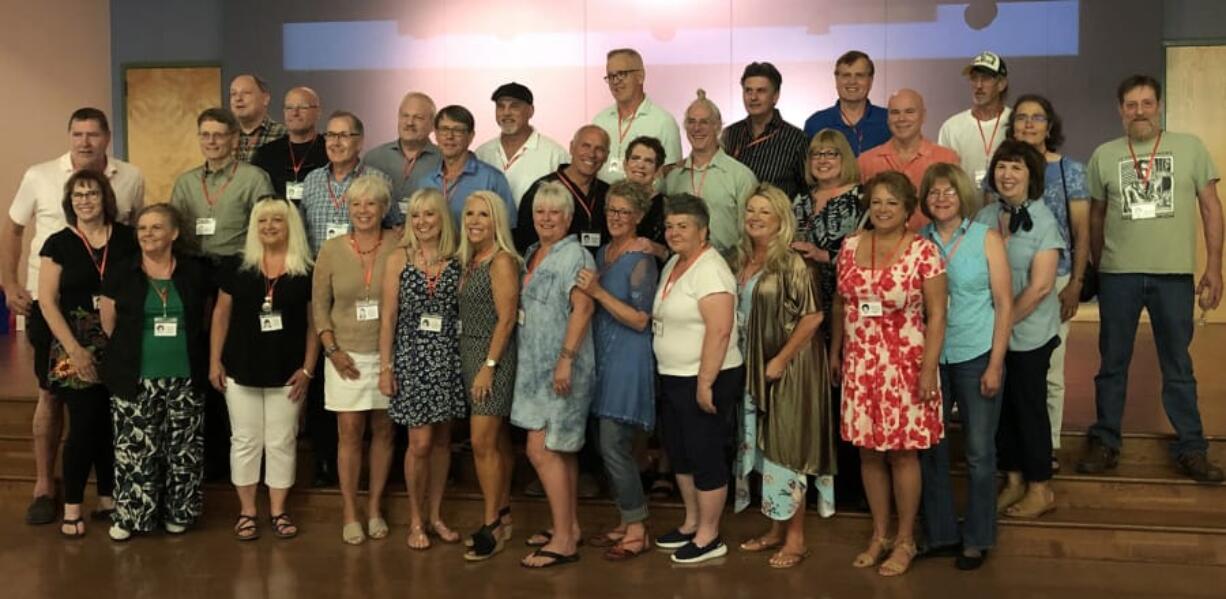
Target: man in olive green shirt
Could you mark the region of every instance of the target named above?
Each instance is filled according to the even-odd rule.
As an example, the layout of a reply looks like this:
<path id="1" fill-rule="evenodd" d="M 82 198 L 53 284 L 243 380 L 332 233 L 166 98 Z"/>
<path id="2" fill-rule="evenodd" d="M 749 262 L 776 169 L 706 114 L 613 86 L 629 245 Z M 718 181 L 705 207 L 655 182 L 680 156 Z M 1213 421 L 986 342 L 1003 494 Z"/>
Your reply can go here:
<path id="1" fill-rule="evenodd" d="M 1150 76 L 1138 75 L 1126 79 L 1116 90 L 1125 136 L 1098 146 L 1087 164 L 1087 183 L 1091 197 L 1091 253 L 1099 268 L 1100 368 L 1095 380 L 1097 420 L 1090 429 L 1087 453 L 1077 465 L 1078 472 L 1095 475 L 1116 468 L 1122 443 L 1121 425 L 1125 402 L 1129 365 L 1142 308 L 1148 313 L 1162 373 L 1162 404 L 1177 435 L 1170 448 L 1180 472 L 1200 482 L 1221 482 L 1224 471 L 1208 460 L 1206 441 L 1199 412 L 1196 382 L 1188 349 L 1194 332 L 1193 312 L 1197 303 L 1203 312 L 1217 308 L 1222 296 L 1223 219 L 1216 187 L 1219 176 L 1206 148 L 1194 135 L 1161 130 L 1161 84 Z M 1194 284 L 1197 212 L 1203 224 L 1207 258 L 1199 284 Z"/>
<path id="2" fill-rule="evenodd" d="M 722 127 L 722 119 L 717 107 L 702 95 L 690 105 L 685 114 L 684 128 L 692 149 L 690 156 L 673 166 L 664 177 L 665 194 L 689 193 L 705 200 L 709 211 L 709 239 L 712 246 L 725 255 L 735 246 L 740 236 L 740 224 L 745 205 L 758 183 L 754 173 L 747 167 L 729 156 L 720 148 L 719 137 Z"/>
<path id="3" fill-rule="evenodd" d="M 239 253 L 244 247 L 249 216 L 253 205 L 260 197 L 275 194 L 270 179 L 262 169 L 238 160 L 235 155 L 239 126 L 237 119 L 230 111 L 220 108 L 210 108 L 201 113 L 197 120 L 199 141 L 205 163 L 180 175 L 173 186 L 169 203 L 181 212 L 185 236 L 191 249 L 212 257 L 230 256 Z"/>

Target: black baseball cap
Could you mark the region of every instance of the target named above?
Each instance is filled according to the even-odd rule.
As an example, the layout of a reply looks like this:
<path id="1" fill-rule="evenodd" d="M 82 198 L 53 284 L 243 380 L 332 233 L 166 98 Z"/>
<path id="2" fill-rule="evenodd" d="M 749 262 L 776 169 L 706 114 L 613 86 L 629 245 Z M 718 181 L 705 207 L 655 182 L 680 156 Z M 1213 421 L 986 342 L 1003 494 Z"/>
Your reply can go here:
<path id="1" fill-rule="evenodd" d="M 515 82 L 511 82 L 502 85 L 495 90 L 490 99 L 495 102 L 500 98 L 507 97 L 519 100 L 533 106 L 533 95 L 530 89 L 523 85 Z"/>

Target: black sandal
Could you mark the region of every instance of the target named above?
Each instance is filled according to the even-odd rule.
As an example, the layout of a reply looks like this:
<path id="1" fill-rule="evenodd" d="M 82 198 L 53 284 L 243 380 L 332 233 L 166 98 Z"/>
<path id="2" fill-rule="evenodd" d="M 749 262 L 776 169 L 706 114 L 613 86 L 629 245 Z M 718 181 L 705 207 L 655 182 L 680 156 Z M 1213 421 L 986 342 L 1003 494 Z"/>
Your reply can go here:
<path id="1" fill-rule="evenodd" d="M 239 513 L 234 529 L 234 535 L 237 540 L 242 541 L 253 541 L 260 537 L 256 516 Z"/>
<path id="2" fill-rule="evenodd" d="M 85 530 L 80 526 L 84 523 L 81 517 L 71 519 L 65 518 L 61 521 L 60 533 L 63 537 L 71 539 L 82 539 L 85 535 Z M 73 532 L 69 533 L 65 532 L 64 526 L 73 526 Z"/>
<path id="3" fill-rule="evenodd" d="M 536 566 L 528 565 L 521 561 L 521 566 L 530 569 L 543 569 L 578 562 L 580 557 L 577 552 L 569 555 L 563 555 L 555 552 L 538 549 L 532 553 L 530 557 L 542 557 L 551 559 L 552 561 Z"/>
<path id="4" fill-rule="evenodd" d="M 289 516 L 288 513 L 282 513 L 270 517 L 270 522 L 275 536 L 280 539 L 290 539 L 298 536 L 298 529 L 296 525 Z M 286 531 L 292 528 L 292 531 Z"/>
<path id="5" fill-rule="evenodd" d="M 464 555 L 464 560 L 473 562 L 487 560 L 503 550 L 505 546 L 505 537 L 500 533 L 495 533 L 501 525 L 501 517 L 495 521 L 480 527 L 471 537 L 471 548 Z"/>

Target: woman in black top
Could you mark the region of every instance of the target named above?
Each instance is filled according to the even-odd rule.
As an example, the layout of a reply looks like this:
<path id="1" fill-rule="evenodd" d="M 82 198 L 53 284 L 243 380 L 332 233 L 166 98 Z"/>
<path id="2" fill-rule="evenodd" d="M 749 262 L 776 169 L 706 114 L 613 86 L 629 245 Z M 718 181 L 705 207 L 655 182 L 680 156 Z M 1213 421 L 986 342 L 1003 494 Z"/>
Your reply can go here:
<path id="1" fill-rule="evenodd" d="M 288 492 L 294 483 L 297 427 L 300 407 L 317 358 L 318 342 L 310 317 L 311 287 L 311 259 L 300 214 L 285 199 L 265 198 L 256 203 L 250 216 L 245 248 L 241 256 L 223 260 L 218 277 L 220 289 L 212 318 L 209 379 L 214 388 L 225 394 L 231 426 L 230 471 L 241 505 L 234 532 L 238 541 L 258 538 L 256 496 L 263 457 L 265 483 L 269 489 L 271 527 L 278 538 L 293 538 L 299 531 L 284 508 Z"/>
<path id="2" fill-rule="evenodd" d="M 97 520 L 107 520 L 113 511 L 113 452 L 111 433 L 109 394 L 98 378 L 97 361 L 106 344 L 97 307 L 102 278 L 109 264 L 124 261 L 138 252 L 132 228 L 115 221 L 117 210 L 114 191 L 103 174 L 90 170 L 80 170 L 71 176 L 65 186 L 63 206 L 67 227 L 50 236 L 40 251 L 39 296 L 44 299 L 38 304 L 53 336 L 48 371 L 49 388 L 68 405 L 71 425 L 63 456 L 64 506 L 61 534 L 72 539 L 85 534 L 81 512 L 84 490 L 91 468 L 96 472 L 98 508 L 92 515 Z"/>
<path id="3" fill-rule="evenodd" d="M 169 534 L 182 534 L 202 513 L 204 391 L 207 387 L 207 347 L 205 337 L 205 300 L 212 292 L 208 270 L 203 261 L 180 253 L 174 246 L 180 234 L 181 215 L 171 205 L 159 203 L 145 206 L 137 215 L 136 226 L 140 255 L 108 268 L 102 286 L 100 309 L 103 330 L 111 339 L 101 364 L 101 377 L 110 392 L 115 452 L 115 510 L 109 535 L 115 541 L 126 541 L 133 532 L 153 530 L 159 522 Z"/>

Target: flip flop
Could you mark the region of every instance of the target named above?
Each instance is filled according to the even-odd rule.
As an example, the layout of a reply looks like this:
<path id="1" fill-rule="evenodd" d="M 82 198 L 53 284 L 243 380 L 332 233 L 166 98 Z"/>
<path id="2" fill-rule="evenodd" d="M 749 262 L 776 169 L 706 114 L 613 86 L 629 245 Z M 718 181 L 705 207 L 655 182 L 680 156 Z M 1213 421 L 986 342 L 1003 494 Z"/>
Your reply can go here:
<path id="1" fill-rule="evenodd" d="M 521 561 L 521 566 L 530 569 L 542 569 L 573 563 L 579 561 L 579 555 L 577 552 L 569 555 L 564 555 L 549 551 L 538 549 L 532 553 L 530 557 L 542 557 L 554 560 L 544 564 L 533 566 L 525 563 Z"/>
<path id="2" fill-rule="evenodd" d="M 63 537 L 71 539 L 82 539 L 85 535 L 85 529 L 82 527 L 83 521 L 80 517 L 71 519 L 65 518 L 61 521 L 60 533 Z M 64 526 L 71 526 L 73 531 L 73 532 L 67 534 L 64 530 Z"/>
<path id="3" fill-rule="evenodd" d="M 783 545 L 783 540 L 779 539 L 769 543 L 765 542 L 763 537 L 756 537 L 741 543 L 739 547 L 741 551 L 753 553 L 757 553 L 779 548 Z"/>

